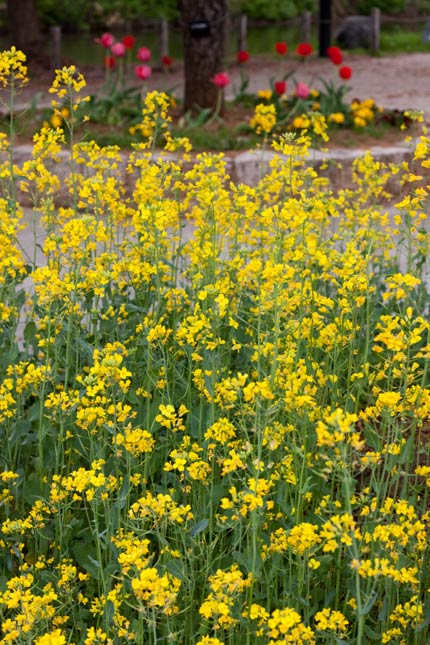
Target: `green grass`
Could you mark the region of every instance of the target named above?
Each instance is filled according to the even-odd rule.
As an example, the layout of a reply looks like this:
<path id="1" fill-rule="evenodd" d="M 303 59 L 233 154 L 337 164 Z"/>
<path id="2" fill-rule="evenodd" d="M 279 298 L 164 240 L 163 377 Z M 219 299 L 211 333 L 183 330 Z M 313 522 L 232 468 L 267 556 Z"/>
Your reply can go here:
<path id="1" fill-rule="evenodd" d="M 425 26 L 425 20 L 421 25 L 414 30 L 406 30 L 399 24 L 389 26 L 385 26 L 381 29 L 380 44 L 380 49 L 381 53 L 397 53 L 426 52 L 430 51 L 430 42 L 423 42 L 423 34 Z"/>
<path id="2" fill-rule="evenodd" d="M 194 150 L 198 151 L 205 150 L 219 151 L 236 150 L 243 150 L 255 147 L 261 142 L 261 138 L 251 131 L 245 126 L 240 126 L 233 128 L 222 125 L 219 129 L 211 131 L 204 128 L 172 128 L 172 134 L 179 137 L 184 136 L 189 138 Z"/>

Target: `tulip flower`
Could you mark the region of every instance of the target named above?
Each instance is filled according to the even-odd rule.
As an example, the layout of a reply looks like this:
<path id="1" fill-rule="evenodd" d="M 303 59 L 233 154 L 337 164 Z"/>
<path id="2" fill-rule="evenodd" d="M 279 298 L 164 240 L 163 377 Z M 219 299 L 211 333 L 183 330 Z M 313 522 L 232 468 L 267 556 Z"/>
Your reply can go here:
<path id="1" fill-rule="evenodd" d="M 137 59 L 142 62 L 147 62 L 150 60 L 151 56 L 151 51 L 146 47 L 140 47 L 137 52 Z"/>
<path id="2" fill-rule="evenodd" d="M 118 58 L 120 58 L 124 56 L 126 52 L 126 48 L 124 44 L 121 42 L 116 42 L 111 46 L 111 50 L 112 54 Z"/>
<path id="3" fill-rule="evenodd" d="M 123 37 L 123 44 L 127 50 L 129 50 L 133 49 L 134 46 L 136 41 L 135 37 L 131 35 L 127 35 Z"/>
<path id="4" fill-rule="evenodd" d="M 339 75 L 342 80 L 348 80 L 350 79 L 352 75 L 352 71 L 350 67 L 348 66 L 344 66 L 339 68 Z"/>
<path id="5" fill-rule="evenodd" d="M 152 72 L 150 67 L 146 65 L 139 65 L 135 67 L 134 72 L 137 78 L 141 80 L 146 80 L 150 77 Z"/>
<path id="6" fill-rule="evenodd" d="M 223 72 L 216 74 L 211 80 L 217 87 L 221 89 L 229 85 L 230 83 L 230 79 L 227 73 Z"/>
<path id="7" fill-rule="evenodd" d="M 275 91 L 278 96 L 283 96 L 281 95 L 285 94 L 287 87 L 287 83 L 284 81 L 278 81 L 274 83 L 274 87 Z"/>
<path id="8" fill-rule="evenodd" d="M 115 41 L 115 39 L 113 35 L 107 32 L 102 34 L 100 38 L 95 38 L 95 42 L 102 45 L 103 47 L 108 49 L 112 46 Z"/>
<path id="9" fill-rule="evenodd" d="M 310 94 L 310 90 L 307 84 L 306 84 L 302 82 L 298 82 L 296 88 L 296 96 L 299 98 L 303 99 L 307 99 L 308 98 Z"/>
<path id="10" fill-rule="evenodd" d="M 284 42 L 277 42 L 275 45 L 275 50 L 278 55 L 285 55 L 287 52 L 288 48 L 286 43 Z"/>
<path id="11" fill-rule="evenodd" d="M 338 65 L 342 63 L 343 59 L 342 53 L 340 49 L 336 46 L 332 46 L 327 49 L 327 54 L 333 64 Z"/>
<path id="12" fill-rule="evenodd" d="M 305 58 L 311 54 L 312 54 L 313 50 L 312 44 L 304 42 L 298 45 L 296 49 L 296 54 L 304 58 Z"/>
<path id="13" fill-rule="evenodd" d="M 237 53 L 237 61 L 242 64 L 247 62 L 248 61 L 250 57 L 249 52 L 245 50 L 242 50 Z"/>

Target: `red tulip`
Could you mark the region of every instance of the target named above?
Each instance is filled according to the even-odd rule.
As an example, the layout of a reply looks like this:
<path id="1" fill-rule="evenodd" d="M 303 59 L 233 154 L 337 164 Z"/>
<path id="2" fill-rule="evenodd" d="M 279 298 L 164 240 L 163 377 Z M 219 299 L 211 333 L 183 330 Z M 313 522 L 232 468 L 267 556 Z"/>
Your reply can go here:
<path id="1" fill-rule="evenodd" d="M 110 56 L 105 56 L 104 63 L 105 68 L 108 69 L 112 69 L 115 67 L 116 63 L 114 57 Z"/>
<path id="2" fill-rule="evenodd" d="M 306 57 L 313 53 L 313 46 L 309 43 L 303 42 L 298 45 L 296 49 L 296 54 L 302 57 Z"/>
<path id="3" fill-rule="evenodd" d="M 344 66 L 339 68 L 339 75 L 341 79 L 346 80 L 350 79 L 352 75 L 352 71 L 350 67 L 348 66 Z"/>
<path id="4" fill-rule="evenodd" d="M 327 49 L 327 54 L 332 62 L 333 62 L 333 64 L 337 65 L 341 64 L 343 60 L 343 56 L 341 51 L 338 47 L 334 46 L 332 46 Z"/>
<path id="5" fill-rule="evenodd" d="M 133 49 L 134 46 L 136 41 L 135 37 L 131 35 L 127 35 L 123 37 L 123 43 L 126 49 L 131 50 L 129 49 Z"/>
<path id="6" fill-rule="evenodd" d="M 277 54 L 281 55 L 285 55 L 287 52 L 287 48 L 288 50 L 287 44 L 284 42 L 277 42 L 275 45 L 275 49 Z"/>
<path id="7" fill-rule="evenodd" d="M 247 62 L 249 59 L 249 52 L 245 50 L 242 50 L 237 53 L 237 61 L 242 64 Z"/>
<path id="8" fill-rule="evenodd" d="M 278 81 L 274 83 L 274 88 L 277 95 L 281 96 L 286 93 L 287 83 L 284 81 Z"/>

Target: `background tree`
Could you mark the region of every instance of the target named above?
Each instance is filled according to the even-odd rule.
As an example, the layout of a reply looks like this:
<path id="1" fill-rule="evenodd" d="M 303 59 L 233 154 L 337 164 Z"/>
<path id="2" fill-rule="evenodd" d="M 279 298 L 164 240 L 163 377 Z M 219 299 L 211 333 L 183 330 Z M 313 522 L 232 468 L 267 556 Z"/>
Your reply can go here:
<path id="1" fill-rule="evenodd" d="M 179 5 L 183 29 L 185 86 L 184 91 L 184 111 L 193 110 L 197 107 L 215 109 L 217 102 L 218 89 L 211 80 L 215 74 L 223 70 L 225 47 L 225 30 L 227 14 L 227 0 L 180 0 Z M 201 35 L 193 34 L 192 27 L 199 23 L 208 23 L 208 30 L 202 29 Z"/>
<path id="2" fill-rule="evenodd" d="M 39 58 L 41 53 L 42 39 L 37 10 L 36 0 L 6 0 L 6 12 L 10 45 L 14 45 L 25 53 L 28 57 L 35 56 Z"/>

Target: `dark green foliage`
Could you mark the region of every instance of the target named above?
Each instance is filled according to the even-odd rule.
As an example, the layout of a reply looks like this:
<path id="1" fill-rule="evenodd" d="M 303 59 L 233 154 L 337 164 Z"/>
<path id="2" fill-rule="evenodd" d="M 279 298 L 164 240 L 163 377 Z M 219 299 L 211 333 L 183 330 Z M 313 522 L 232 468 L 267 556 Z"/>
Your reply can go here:
<path id="1" fill-rule="evenodd" d="M 89 27 L 90 19 L 91 4 L 84 0 L 74 0 L 74 3 L 67 0 L 37 0 L 37 9 L 40 21 L 43 26 L 61 25 L 64 30 L 69 31 L 84 30 Z"/>
<path id="2" fill-rule="evenodd" d="M 177 4 L 174 0 L 102 0 L 94 5 L 86 0 L 77 0 L 73 3 L 66 0 L 37 0 L 37 9 L 41 24 L 45 26 L 60 25 L 66 30 L 73 31 L 84 31 L 93 28 L 100 28 L 112 23 L 112 18 L 115 18 L 114 23 L 128 22 L 148 19 L 167 18 L 173 19 L 178 15 Z"/>
<path id="3" fill-rule="evenodd" d="M 314 0 L 232 0 L 230 3 L 230 10 L 234 13 L 244 13 L 251 18 L 257 19 L 276 20 L 289 19 L 299 15 L 308 10 L 316 12 L 318 8 L 318 3 Z"/>
<path id="4" fill-rule="evenodd" d="M 406 9 L 406 0 L 360 0 L 358 4 L 358 9 L 359 13 L 364 14 L 369 14 L 374 6 L 375 7 L 379 8 L 383 14 L 398 14 Z"/>

